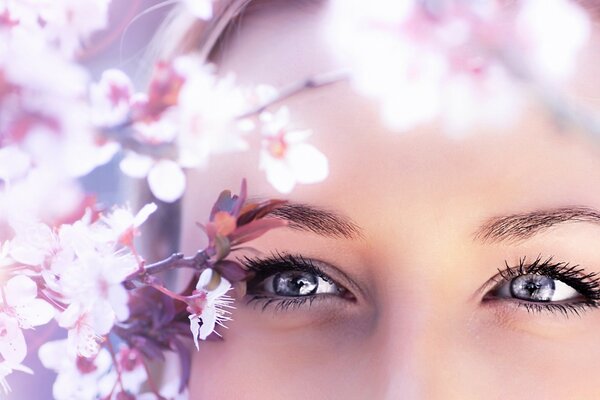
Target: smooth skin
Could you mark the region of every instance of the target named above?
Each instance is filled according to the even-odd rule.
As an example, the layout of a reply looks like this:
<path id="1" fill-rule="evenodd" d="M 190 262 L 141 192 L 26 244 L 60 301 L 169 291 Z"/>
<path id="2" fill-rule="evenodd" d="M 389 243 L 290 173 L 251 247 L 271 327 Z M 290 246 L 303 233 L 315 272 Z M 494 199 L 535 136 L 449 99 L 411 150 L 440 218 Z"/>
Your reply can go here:
<path id="1" fill-rule="evenodd" d="M 205 220 L 216 194 L 225 187 L 236 191 L 243 177 L 247 178 L 251 196 L 283 198 L 331 210 L 352 220 L 361 229 L 359 238 L 328 237 L 288 228 L 276 229 L 251 244 L 262 253 L 286 252 L 327 263 L 326 273 L 355 296 L 354 300 L 324 295 L 309 304 L 284 310 L 239 301 L 228 330 L 219 329 L 225 340 L 204 342 L 193 356 L 191 399 L 599 399 L 600 310 L 589 308 L 577 315 L 528 311 L 514 300 L 481 301 L 490 288 L 481 287 L 507 263 L 514 267 L 522 256 L 532 260 L 539 256 L 580 265 L 587 272 L 600 273 L 600 225 L 594 222 L 559 223 L 525 239 L 492 241 L 475 237 L 482 224 L 494 217 L 574 206 L 600 209 L 600 146 L 577 132 L 559 130 L 541 107 L 532 103 L 518 124 L 506 129 L 478 129 L 457 140 L 446 135 L 436 125 L 401 134 L 388 130 L 381 122 L 375 103 L 356 94 L 346 81 L 323 89 L 306 92 L 288 101 L 295 127 L 313 129 L 310 141 L 328 156 L 331 174 L 323 183 L 299 186 L 287 197 L 276 192 L 257 168 L 257 150 L 237 156 L 214 156 L 206 169 L 190 173 L 184 205 L 183 252 L 192 253 L 203 243 L 195 222 Z M 218 67 L 224 74 L 233 70 L 242 84 L 266 83 L 279 87 L 340 67 L 320 33 L 324 26 L 323 10 L 270 3 L 246 18 L 229 42 Z M 600 42 L 594 39 L 581 61 L 581 68 L 568 90 L 600 113 Z"/>

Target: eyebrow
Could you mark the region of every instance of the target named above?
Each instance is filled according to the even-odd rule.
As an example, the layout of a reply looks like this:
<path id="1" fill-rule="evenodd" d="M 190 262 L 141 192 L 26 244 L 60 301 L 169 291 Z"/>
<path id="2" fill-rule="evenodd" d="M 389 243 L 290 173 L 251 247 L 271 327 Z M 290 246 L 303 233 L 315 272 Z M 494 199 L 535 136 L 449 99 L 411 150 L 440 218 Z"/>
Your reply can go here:
<path id="1" fill-rule="evenodd" d="M 576 206 L 577 207 L 567 207 L 545 210 L 540 210 L 531 212 L 491 218 L 480 227 L 476 232 L 474 237 L 484 242 L 519 241 L 529 238 L 556 225 L 565 223 L 578 222 L 588 222 L 600 224 L 600 212 L 592 208 Z"/>
<path id="2" fill-rule="evenodd" d="M 312 232 L 324 236 L 343 238 L 350 239 L 355 239 L 361 236 L 361 231 L 359 227 L 347 217 L 332 211 L 306 204 L 300 203 L 287 202 L 271 210 L 268 215 L 288 221 L 288 227 L 298 230 Z"/>

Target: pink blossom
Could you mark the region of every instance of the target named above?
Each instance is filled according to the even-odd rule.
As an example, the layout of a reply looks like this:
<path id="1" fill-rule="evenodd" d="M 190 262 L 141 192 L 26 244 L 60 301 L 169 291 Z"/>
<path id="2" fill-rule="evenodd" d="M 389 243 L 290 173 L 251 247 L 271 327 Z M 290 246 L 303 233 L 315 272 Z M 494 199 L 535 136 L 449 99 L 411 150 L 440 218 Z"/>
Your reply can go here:
<path id="1" fill-rule="evenodd" d="M 263 123 L 262 133 L 263 137 L 263 144 L 260 156 L 260 169 L 265 170 L 267 175 L 267 180 L 279 191 L 283 193 L 289 193 L 297 183 L 308 184 L 322 181 L 327 177 L 329 168 L 327 158 L 312 145 L 304 142 L 311 134 L 310 130 L 300 131 L 288 130 L 289 118 L 289 111 L 285 107 L 278 110 L 275 114 L 264 113 L 260 116 Z"/>
<path id="2" fill-rule="evenodd" d="M 128 118 L 132 101 L 134 90 L 132 82 L 126 74 L 119 70 L 115 69 L 104 71 L 99 82 L 91 86 L 90 91 L 92 110 L 92 121 L 96 126 L 105 127 L 112 127 L 124 123 Z"/>
<path id="3" fill-rule="evenodd" d="M 360 92 L 380 101 L 384 121 L 394 130 L 405 131 L 439 119 L 449 132 L 456 133 L 480 124 L 504 126 L 513 122 L 521 110 L 525 95 L 520 84 L 519 79 L 541 79 L 543 84 L 555 84 L 568 77 L 578 52 L 584 45 L 589 33 L 589 23 L 584 13 L 572 2 L 565 0 L 554 0 L 547 3 L 533 0 L 512 3 L 506 8 L 494 1 L 470 2 L 451 1 L 438 8 L 428 8 L 424 3 L 413 0 L 400 2 L 381 0 L 365 3 L 359 0 L 340 0 L 332 2 L 328 35 L 342 65 L 351 68 L 352 83 Z M 557 26 L 566 27 L 564 35 L 552 28 Z"/>

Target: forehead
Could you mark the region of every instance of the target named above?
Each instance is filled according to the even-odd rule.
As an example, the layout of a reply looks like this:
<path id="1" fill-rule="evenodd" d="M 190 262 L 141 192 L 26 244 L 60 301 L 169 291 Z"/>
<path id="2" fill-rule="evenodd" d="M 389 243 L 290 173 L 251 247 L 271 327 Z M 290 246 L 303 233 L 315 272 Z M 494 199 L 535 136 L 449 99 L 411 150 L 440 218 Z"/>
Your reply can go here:
<path id="1" fill-rule="evenodd" d="M 540 208 L 579 205 L 600 206 L 600 185 L 589 185 L 600 180 L 600 153 L 586 138 L 573 132 L 561 132 L 540 106 L 533 103 L 516 125 L 503 129 L 479 129 L 460 138 L 450 137 L 435 125 L 426 126 L 404 134 L 390 131 L 381 123 L 377 104 L 355 93 L 348 83 L 342 82 L 333 86 L 300 94 L 285 102 L 292 111 L 292 127 L 312 129 L 314 133 L 309 141 L 326 154 L 330 163 L 330 176 L 324 183 L 298 186 L 291 196 L 296 199 L 341 209 L 350 215 L 363 214 L 363 221 L 371 217 L 385 221 L 386 213 L 402 211 L 410 215 L 439 214 L 450 210 L 484 217 L 500 213 L 511 213 Z M 324 37 L 326 26 L 326 5 L 297 6 L 289 2 L 265 2 L 255 8 L 229 34 L 225 50 L 218 60 L 218 68 L 223 73 L 234 72 L 241 84 L 268 84 L 281 88 L 314 75 L 343 68 Z M 250 179 L 251 187 L 256 194 L 281 197 L 269 186 L 253 158 L 244 156 L 232 160 L 227 171 L 219 170 L 215 176 L 227 176 L 234 188 L 243 176 Z M 591 83 L 599 86 L 595 52 L 590 50 L 574 85 L 577 90 L 588 91 Z"/>

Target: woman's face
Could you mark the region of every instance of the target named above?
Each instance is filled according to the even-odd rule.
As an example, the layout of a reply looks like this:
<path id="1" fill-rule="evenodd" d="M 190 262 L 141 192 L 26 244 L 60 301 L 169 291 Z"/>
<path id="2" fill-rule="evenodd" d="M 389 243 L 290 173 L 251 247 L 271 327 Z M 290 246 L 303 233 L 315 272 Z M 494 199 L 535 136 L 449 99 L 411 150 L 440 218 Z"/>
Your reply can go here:
<path id="1" fill-rule="evenodd" d="M 301 399 L 310 398 L 355 399 L 600 399 L 597 365 L 600 358 L 600 310 L 593 308 L 600 297 L 600 211 L 600 187 L 600 153 L 594 144 L 573 132 L 560 131 L 542 109 L 533 103 L 517 126 L 495 131 L 476 130 L 462 139 L 450 138 L 434 125 L 401 135 L 384 128 L 374 103 L 354 93 L 349 84 L 344 82 L 303 93 L 288 101 L 295 128 L 312 128 L 311 142 L 329 157 L 330 176 L 320 184 L 297 186 L 287 198 L 291 203 L 287 211 L 296 228 L 278 228 L 252 243 L 260 254 L 250 254 L 260 271 L 244 299 L 238 302 L 228 329 L 219 329 L 225 341 L 204 341 L 193 357 L 191 392 L 193 399 Z M 339 67 L 320 33 L 323 26 L 322 11 L 279 5 L 252 14 L 235 33 L 220 65 L 222 72 L 234 71 L 242 84 L 265 83 L 280 87 Z M 220 188 L 238 188 L 242 178 L 247 177 L 251 196 L 281 198 L 257 168 L 257 151 L 232 156 L 214 157 L 208 169 L 192 173 L 184 208 L 183 250 L 190 254 L 202 244 L 195 221 L 204 221 Z M 597 42 L 592 42 L 570 91 L 600 112 L 600 62 Z"/>

